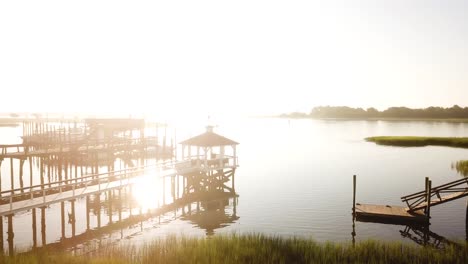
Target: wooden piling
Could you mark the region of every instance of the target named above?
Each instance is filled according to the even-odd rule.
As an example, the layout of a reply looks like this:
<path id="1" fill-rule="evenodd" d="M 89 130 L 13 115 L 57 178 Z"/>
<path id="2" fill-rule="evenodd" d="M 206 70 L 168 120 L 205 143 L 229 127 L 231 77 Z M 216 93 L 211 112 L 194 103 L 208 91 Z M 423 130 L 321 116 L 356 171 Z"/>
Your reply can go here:
<path id="1" fill-rule="evenodd" d="M 64 239 L 65 239 L 65 203 L 63 202 L 59 203 L 61 204 L 61 238 Z"/>
<path id="2" fill-rule="evenodd" d="M 431 189 L 432 183 L 430 179 L 428 182 L 428 186 L 426 196 L 427 205 L 426 206 L 426 211 L 427 221 L 429 221 L 430 217 L 431 198 Z"/>
<path id="3" fill-rule="evenodd" d="M 45 215 L 45 211 L 46 207 L 41 207 L 41 229 L 42 245 L 45 246 L 46 244 L 46 228 Z"/>
<path id="4" fill-rule="evenodd" d="M 9 215 L 7 215 L 8 223 L 8 230 L 7 232 L 8 236 L 7 240 L 9 245 L 9 255 L 12 256 L 14 255 L 14 240 L 13 223 L 13 215 L 11 214 Z"/>
<path id="5" fill-rule="evenodd" d="M 30 186 L 33 186 L 33 160 L 32 156 L 30 156 L 28 162 L 29 160 L 29 166 L 30 182 Z"/>
<path id="6" fill-rule="evenodd" d="M 14 249 L 13 240 L 15 236 L 15 233 L 13 233 L 13 215 L 11 214 L 12 215 L 7 215 L 8 221 L 8 239 L 7 237 L 8 243 L 8 255 L 12 256 L 16 253 L 14 253 Z"/>
<path id="7" fill-rule="evenodd" d="M 24 189 L 23 174 L 23 167 L 25 159 L 21 158 L 19 162 L 19 177 L 20 183 L 21 193 L 24 193 Z"/>
<path id="8" fill-rule="evenodd" d="M 101 208 L 100 200 L 100 196 L 101 194 L 99 193 L 97 194 L 96 195 L 96 201 L 94 201 L 98 204 L 96 206 L 97 210 L 96 214 L 97 216 L 97 220 L 98 228 L 102 227 L 101 226 L 101 212 L 100 208 Z"/>
<path id="9" fill-rule="evenodd" d="M 122 219 L 122 194 L 121 189 L 118 189 L 119 202 L 118 211 L 118 217 L 120 223 Z"/>
<path id="10" fill-rule="evenodd" d="M 4 246 L 3 229 L 3 216 L 0 216 L 0 257 L 4 252 Z"/>
<path id="11" fill-rule="evenodd" d="M 13 190 L 14 188 L 14 173 L 13 162 L 13 158 L 10 158 L 10 172 L 11 176 L 10 174 L 11 186 L 11 193 L 13 196 L 14 192 Z"/>
<path id="12" fill-rule="evenodd" d="M 33 208 L 32 211 L 32 222 L 33 238 L 33 248 L 36 248 L 37 246 L 37 233 L 36 216 L 36 208 Z"/>
<path id="13" fill-rule="evenodd" d="M 468 200 L 467 198 L 466 209 L 466 214 L 465 227 L 466 239 L 465 239 L 468 243 Z"/>
<path id="14" fill-rule="evenodd" d="M 2 178 L 1 171 L 1 167 L 3 160 L 4 159 L 0 158 L 0 198 L 2 196 L 1 193 L 2 189 L 1 185 L 2 187 Z M 1 250 L 0 252 L 1 254 Z"/>
<path id="15" fill-rule="evenodd" d="M 90 211 L 90 207 L 89 209 L 90 203 L 90 199 L 88 194 L 86 197 L 86 230 L 90 230 L 90 215 L 89 217 Z"/>
<path id="16" fill-rule="evenodd" d="M 163 191 L 162 190 L 163 198 L 162 196 L 163 201 L 163 205 L 166 205 L 165 199 L 166 195 L 165 193 L 166 189 L 165 184 L 165 177 L 162 177 L 162 181 L 163 181 L 162 185 Z"/>
<path id="17" fill-rule="evenodd" d="M 356 215 L 356 175 L 353 175 L 353 220 L 355 219 Z"/>
<path id="18" fill-rule="evenodd" d="M 112 190 L 109 190 L 108 193 L 108 210 L 109 220 L 109 224 L 113 223 L 112 222 Z"/>
<path id="19" fill-rule="evenodd" d="M 39 164 L 40 179 L 41 189 L 45 188 L 44 187 L 44 168 L 43 164 L 44 158 L 42 157 L 40 157 L 38 162 Z"/>
<path id="20" fill-rule="evenodd" d="M 75 209 L 75 199 L 71 200 L 70 199 L 71 207 L 71 213 L 70 220 L 72 227 L 72 237 L 75 237 L 76 226 Z"/>
<path id="21" fill-rule="evenodd" d="M 235 169 L 232 175 L 232 192 L 235 193 Z"/>
<path id="22" fill-rule="evenodd" d="M 424 197 L 424 201 L 427 202 L 429 201 L 427 199 L 428 195 L 427 197 L 428 193 L 428 189 L 429 177 L 425 177 L 425 182 Z M 424 210 L 424 214 L 427 215 L 427 207 L 425 207 Z"/>

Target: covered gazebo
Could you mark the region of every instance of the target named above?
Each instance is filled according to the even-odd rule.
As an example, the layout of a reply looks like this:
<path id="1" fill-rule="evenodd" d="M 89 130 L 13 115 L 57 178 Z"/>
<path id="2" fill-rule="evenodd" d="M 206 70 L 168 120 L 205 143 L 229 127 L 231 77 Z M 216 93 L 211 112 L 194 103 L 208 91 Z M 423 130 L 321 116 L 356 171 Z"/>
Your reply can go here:
<path id="1" fill-rule="evenodd" d="M 213 132 L 213 126 L 206 126 L 206 132 L 178 143 L 182 146 L 181 156 L 182 154 L 182 161 L 177 168 L 178 174 L 183 176 L 187 183 L 185 188 L 186 192 L 195 191 L 212 191 L 216 190 L 221 191 L 227 190 L 231 193 L 235 193 L 234 186 L 234 177 L 235 171 L 238 166 L 236 147 L 239 143 Z M 230 180 L 232 184 L 232 188 L 225 185 Z"/>
<path id="2" fill-rule="evenodd" d="M 187 161 L 191 161 L 192 166 L 196 166 L 206 171 L 223 169 L 226 168 L 235 168 L 238 166 L 236 152 L 236 147 L 239 143 L 213 132 L 213 126 L 206 126 L 206 132 L 178 143 L 182 145 L 182 160 Z"/>

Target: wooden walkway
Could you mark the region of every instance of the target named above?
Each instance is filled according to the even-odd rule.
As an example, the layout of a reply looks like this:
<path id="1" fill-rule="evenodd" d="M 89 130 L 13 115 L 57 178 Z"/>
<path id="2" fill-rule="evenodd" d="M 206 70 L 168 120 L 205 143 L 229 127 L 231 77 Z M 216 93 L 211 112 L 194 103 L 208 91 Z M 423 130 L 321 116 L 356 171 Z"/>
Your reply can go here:
<path id="1" fill-rule="evenodd" d="M 27 144 L 22 144 L 0 145 L 1 152 L 0 155 L 0 159 L 5 158 L 14 158 L 21 159 L 30 156 L 36 156 L 53 155 L 64 154 L 74 152 L 88 152 L 109 150 L 118 151 L 137 149 L 152 147 L 158 147 L 162 149 L 164 147 L 158 145 L 156 140 L 152 138 L 148 138 L 144 139 L 135 139 L 112 141 L 92 141 L 78 142 L 75 144 L 69 144 L 58 146 L 45 146 L 41 148 L 34 148 Z M 168 146 L 164 148 L 171 149 Z"/>
<path id="2" fill-rule="evenodd" d="M 145 174 L 152 173 L 156 177 L 167 177 L 176 175 L 177 171 L 175 169 L 177 162 L 171 161 L 150 166 L 139 168 L 135 168 L 119 171 L 114 171 L 96 175 L 89 175 L 81 178 L 71 179 L 38 185 L 27 187 L 22 189 L 23 193 L 14 193 L 0 198 L 4 201 L 8 201 L 8 203 L 0 205 L 0 216 L 5 216 L 14 214 L 21 211 L 47 206 L 54 203 L 73 200 L 79 198 L 92 194 L 99 193 L 110 190 L 117 189 L 134 184 L 141 177 Z M 11 190 L 1 192 L 7 194 L 12 191 Z"/>

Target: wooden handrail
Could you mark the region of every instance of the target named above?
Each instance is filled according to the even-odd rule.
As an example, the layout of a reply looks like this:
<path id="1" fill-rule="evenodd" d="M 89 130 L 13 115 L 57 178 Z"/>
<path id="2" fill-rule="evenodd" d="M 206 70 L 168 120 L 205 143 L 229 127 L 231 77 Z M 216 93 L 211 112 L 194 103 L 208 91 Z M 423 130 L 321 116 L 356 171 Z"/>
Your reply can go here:
<path id="1" fill-rule="evenodd" d="M 431 192 L 435 192 L 440 190 L 443 189 L 452 187 L 460 184 L 466 182 L 468 185 L 468 178 L 464 178 L 451 182 L 438 186 L 432 188 L 431 191 Z M 422 195 L 425 195 L 426 192 L 425 191 L 421 191 L 419 192 L 404 196 L 401 197 L 402 201 L 404 201 L 414 199 Z"/>
<path id="2" fill-rule="evenodd" d="M 82 177 L 76 178 L 72 178 L 64 180 L 52 182 L 36 185 L 26 187 L 7 190 L 1 192 L 0 194 L 11 194 L 11 192 L 19 191 L 23 190 L 30 190 L 29 192 L 17 193 L 10 195 L 4 196 L 2 195 L 1 199 L 18 196 L 23 196 L 29 194 L 33 189 L 48 190 L 54 189 L 58 187 L 67 187 L 71 186 L 76 185 L 77 182 L 82 183 L 91 182 L 97 180 L 106 180 L 111 177 L 118 177 L 122 175 L 126 175 L 127 172 L 132 172 L 132 173 L 145 171 L 146 169 L 151 167 L 156 168 L 164 166 L 168 166 L 166 164 L 177 163 L 173 161 L 166 161 L 166 162 L 130 168 L 115 171 L 111 171 L 103 173 L 86 175 Z M 107 177 L 99 177 L 104 175 L 107 175 Z M 86 181 L 84 180 L 91 178 L 90 180 Z M 74 183 L 68 183 L 70 182 L 76 182 Z M 42 187 L 50 186 L 45 188 Z M 50 185 L 55 185 L 53 187 Z M 60 184 L 65 183 L 67 184 Z"/>

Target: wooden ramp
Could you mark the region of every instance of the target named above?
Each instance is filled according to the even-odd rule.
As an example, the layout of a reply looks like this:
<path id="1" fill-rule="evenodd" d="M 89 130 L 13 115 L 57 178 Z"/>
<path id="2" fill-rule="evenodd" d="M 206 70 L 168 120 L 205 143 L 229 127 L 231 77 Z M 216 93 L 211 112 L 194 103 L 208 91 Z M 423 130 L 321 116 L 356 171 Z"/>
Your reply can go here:
<path id="1" fill-rule="evenodd" d="M 401 200 L 407 204 L 407 210 L 411 212 L 417 211 L 423 209 L 441 204 L 467 196 L 468 196 L 468 178 L 462 178 L 439 186 L 433 187 L 428 186 L 428 180 L 426 177 L 426 190 L 415 193 L 405 196 L 401 197 Z"/>
<path id="2" fill-rule="evenodd" d="M 421 212 L 411 213 L 407 211 L 405 207 L 400 206 L 388 205 L 382 205 L 364 204 L 356 203 L 355 208 L 356 218 L 361 221 L 373 222 L 386 223 L 401 223 L 414 222 L 423 223 L 427 222 L 427 217 Z"/>
<path id="3" fill-rule="evenodd" d="M 463 178 L 435 187 L 431 187 L 432 184 L 428 177 L 425 182 L 426 190 L 401 197 L 401 200 L 406 203 L 407 207 L 388 205 L 383 205 L 361 204 L 355 202 L 356 190 L 356 178 L 354 175 L 353 184 L 353 213 L 357 220 L 384 223 L 399 223 L 403 224 L 408 223 L 428 223 L 430 218 L 430 207 L 468 196 L 468 178 Z"/>

